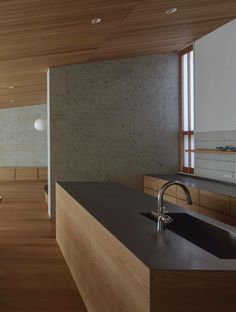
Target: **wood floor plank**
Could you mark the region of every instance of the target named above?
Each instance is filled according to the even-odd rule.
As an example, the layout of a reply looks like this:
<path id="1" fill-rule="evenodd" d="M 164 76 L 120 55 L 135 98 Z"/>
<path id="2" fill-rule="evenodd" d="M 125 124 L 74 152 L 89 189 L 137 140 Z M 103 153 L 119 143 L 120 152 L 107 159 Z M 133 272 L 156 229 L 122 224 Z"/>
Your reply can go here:
<path id="1" fill-rule="evenodd" d="M 43 203 L 35 203 L 24 202 L 20 203 L 0 203 L 0 312 L 85 312 L 86 309 L 55 239 L 55 224 L 50 221 L 47 214 L 47 206 Z"/>

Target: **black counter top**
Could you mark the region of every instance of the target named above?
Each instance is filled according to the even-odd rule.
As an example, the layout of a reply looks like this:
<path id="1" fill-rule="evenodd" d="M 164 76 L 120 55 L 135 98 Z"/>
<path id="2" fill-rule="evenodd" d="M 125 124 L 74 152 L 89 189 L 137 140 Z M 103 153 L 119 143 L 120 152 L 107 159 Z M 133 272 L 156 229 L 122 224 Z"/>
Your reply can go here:
<path id="1" fill-rule="evenodd" d="M 156 233 L 156 223 L 144 217 L 139 213 L 146 212 L 150 212 L 157 208 L 157 200 L 153 197 L 117 183 L 103 182 L 59 182 L 58 184 L 68 193 L 125 246 L 150 269 L 157 270 L 236 270 L 236 260 L 220 259 L 193 244 L 169 230 L 163 233 Z M 234 228 L 196 213 L 188 211 L 170 203 L 164 203 L 170 212 L 185 212 L 224 229 L 230 230 L 234 235 L 236 232 Z"/>
<path id="2" fill-rule="evenodd" d="M 228 183 L 209 179 L 183 174 L 178 173 L 176 174 L 147 174 L 147 176 L 158 178 L 169 181 L 172 180 L 177 180 L 182 182 L 188 186 L 201 189 L 208 191 L 222 194 L 228 196 L 236 197 L 236 184 Z"/>

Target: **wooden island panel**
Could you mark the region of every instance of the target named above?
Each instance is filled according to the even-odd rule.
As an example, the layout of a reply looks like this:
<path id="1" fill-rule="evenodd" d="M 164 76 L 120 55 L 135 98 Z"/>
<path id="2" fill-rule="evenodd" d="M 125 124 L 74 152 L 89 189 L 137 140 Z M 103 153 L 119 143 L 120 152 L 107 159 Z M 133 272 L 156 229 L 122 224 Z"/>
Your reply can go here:
<path id="1" fill-rule="evenodd" d="M 101 312 L 204 312 L 214 312 L 231 311 L 235 304 L 236 288 L 236 271 L 199 269 L 162 269 L 158 270 L 145 265 L 94 217 L 76 200 L 57 184 L 56 189 L 56 196 L 57 222 L 56 233 L 57 241 L 86 306 L 88 311 Z"/>
<path id="2" fill-rule="evenodd" d="M 101 312 L 120 312 L 131 311 L 140 312 L 149 311 L 149 269 L 122 244 L 61 187 L 57 183 L 56 190 L 56 221 L 57 225 L 56 230 L 56 238 L 65 259 L 84 301 L 88 311 Z"/>

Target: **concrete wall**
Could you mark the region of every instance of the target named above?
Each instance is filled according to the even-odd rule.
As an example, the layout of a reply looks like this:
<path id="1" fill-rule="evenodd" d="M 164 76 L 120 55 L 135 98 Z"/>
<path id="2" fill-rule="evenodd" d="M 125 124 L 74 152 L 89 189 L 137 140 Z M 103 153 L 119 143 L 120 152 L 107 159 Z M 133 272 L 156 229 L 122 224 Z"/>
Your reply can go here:
<path id="1" fill-rule="evenodd" d="M 69 66 L 50 69 L 50 139 L 52 198 L 54 203 L 53 193 L 55 181 L 70 180 L 108 180 L 117 181 L 136 188 L 142 190 L 142 176 L 147 173 L 164 172 L 174 172 L 178 169 L 179 161 L 179 116 L 178 89 L 179 85 L 178 70 L 178 56 L 174 53 L 149 56 Z"/>
<path id="2" fill-rule="evenodd" d="M 195 62 L 195 100 L 196 114 L 195 131 L 211 131 L 236 130 L 236 101 L 236 44 L 236 19 L 205 36 L 197 41 L 194 46 Z"/>
<path id="3" fill-rule="evenodd" d="M 0 167 L 9 166 L 47 166 L 47 131 L 39 132 L 34 129 L 34 121 L 38 118 L 47 118 L 47 105 L 36 105 L 34 106 L 29 106 L 16 108 L 4 109 L 0 109 Z"/>

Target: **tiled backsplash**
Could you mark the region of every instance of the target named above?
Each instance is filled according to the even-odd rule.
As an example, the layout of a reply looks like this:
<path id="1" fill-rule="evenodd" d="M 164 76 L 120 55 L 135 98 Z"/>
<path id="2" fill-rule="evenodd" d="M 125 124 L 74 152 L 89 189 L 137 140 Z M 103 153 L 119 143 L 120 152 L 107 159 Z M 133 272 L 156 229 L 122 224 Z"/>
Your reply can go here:
<path id="1" fill-rule="evenodd" d="M 236 183 L 236 154 L 228 152 L 228 154 L 218 153 L 220 154 L 208 153 L 195 153 L 195 175 L 197 176 L 209 178 L 234 183 Z M 200 132 L 195 132 L 195 148 L 215 149 L 217 145 L 218 146 L 223 146 L 230 145 L 236 147 L 236 130 L 229 131 L 222 131 Z"/>

